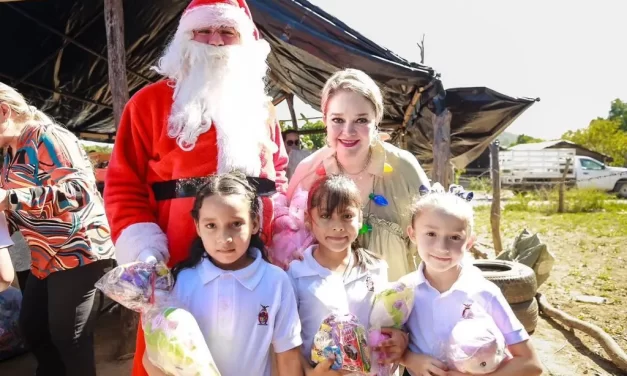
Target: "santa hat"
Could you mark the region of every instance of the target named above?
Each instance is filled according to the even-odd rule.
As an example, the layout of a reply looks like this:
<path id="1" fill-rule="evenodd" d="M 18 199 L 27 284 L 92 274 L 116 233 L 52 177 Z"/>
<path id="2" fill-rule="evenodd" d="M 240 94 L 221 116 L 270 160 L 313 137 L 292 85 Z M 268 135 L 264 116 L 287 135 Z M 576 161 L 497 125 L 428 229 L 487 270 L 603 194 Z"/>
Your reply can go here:
<path id="1" fill-rule="evenodd" d="M 254 40 L 259 40 L 259 33 L 252 19 L 250 11 L 245 0 L 192 0 L 185 10 L 179 23 L 178 32 L 190 32 L 194 30 L 210 27 L 214 27 L 223 26 L 232 27 L 239 32 L 242 41 L 253 39 Z"/>

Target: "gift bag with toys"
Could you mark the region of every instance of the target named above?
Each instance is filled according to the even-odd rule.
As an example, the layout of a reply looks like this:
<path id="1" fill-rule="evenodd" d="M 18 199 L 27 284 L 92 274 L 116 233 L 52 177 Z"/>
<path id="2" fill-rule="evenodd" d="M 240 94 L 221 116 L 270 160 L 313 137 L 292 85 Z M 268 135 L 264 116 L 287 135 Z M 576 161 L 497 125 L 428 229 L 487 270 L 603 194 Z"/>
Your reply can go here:
<path id="1" fill-rule="evenodd" d="M 503 362 L 511 357 L 506 349 L 504 338 L 502 334 L 491 317 L 481 309 L 473 309 L 468 305 L 461 318 L 456 324 L 451 332 L 448 342 L 444 343 L 443 355 L 441 358 L 449 368 L 466 374 L 479 375 L 488 374 L 496 371 Z"/>
<path id="2" fill-rule="evenodd" d="M 308 197 L 308 192 L 299 188 L 291 199 L 288 207 L 286 195 L 277 195 L 274 199 L 275 206 L 273 228 L 274 235 L 269 250 L 270 257 L 273 263 L 286 268 L 291 261 L 301 256 L 305 249 L 315 242 L 313 236 L 307 229 L 305 225 L 305 215 Z"/>
<path id="3" fill-rule="evenodd" d="M 173 277 L 166 265 L 162 263 L 157 264 L 136 262 L 118 266 L 106 274 L 96 283 L 96 287 L 113 300 L 124 306 L 141 314 L 142 326 L 146 343 L 146 353 L 150 361 L 168 376 L 220 376 L 200 329 L 194 317 L 184 309 L 178 308 L 169 295 L 174 283 Z"/>
<path id="4" fill-rule="evenodd" d="M 401 329 L 408 319 L 413 307 L 414 301 L 414 289 L 401 282 L 395 282 L 388 288 L 377 293 L 374 298 L 373 307 L 370 316 L 370 330 L 368 336 L 368 344 L 373 349 L 389 337 L 381 332 L 380 328 L 388 328 Z M 393 374 L 393 365 L 380 365 L 379 362 L 383 356 L 379 351 L 372 350 L 372 371 L 371 375 L 382 376 L 389 376 Z"/>
<path id="5" fill-rule="evenodd" d="M 315 335 L 311 355 L 313 363 L 319 363 L 335 355 L 335 360 L 331 368 L 337 371 L 346 371 L 354 375 L 368 375 L 371 370 L 370 355 L 370 350 L 367 344 L 365 328 L 360 324 L 355 316 L 351 314 L 330 314 L 322 323 L 319 330 Z"/>

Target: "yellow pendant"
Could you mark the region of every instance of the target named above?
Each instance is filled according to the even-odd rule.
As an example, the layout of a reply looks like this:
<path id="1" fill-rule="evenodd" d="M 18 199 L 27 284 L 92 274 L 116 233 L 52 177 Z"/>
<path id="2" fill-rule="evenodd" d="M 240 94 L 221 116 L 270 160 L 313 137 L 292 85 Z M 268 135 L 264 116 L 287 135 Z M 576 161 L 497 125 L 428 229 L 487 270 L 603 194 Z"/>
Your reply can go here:
<path id="1" fill-rule="evenodd" d="M 392 166 L 390 164 L 386 163 L 384 165 L 384 173 L 388 173 L 393 171 L 394 170 Z"/>

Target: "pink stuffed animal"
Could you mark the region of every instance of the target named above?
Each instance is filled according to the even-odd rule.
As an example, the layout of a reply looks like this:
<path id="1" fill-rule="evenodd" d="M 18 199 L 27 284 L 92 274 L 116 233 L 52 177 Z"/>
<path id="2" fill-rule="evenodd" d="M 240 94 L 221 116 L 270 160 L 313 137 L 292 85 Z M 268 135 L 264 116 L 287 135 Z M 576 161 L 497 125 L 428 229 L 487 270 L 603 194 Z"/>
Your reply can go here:
<path id="1" fill-rule="evenodd" d="M 287 204 L 287 198 L 283 195 L 279 195 L 274 199 L 275 217 L 273 227 L 274 233 L 271 246 L 269 248 L 270 257 L 273 263 L 285 269 L 292 260 L 302 258 L 302 252 L 314 242 L 314 238 L 305 226 L 305 213 L 307 208 L 308 192 L 301 189 L 298 189 L 293 196 L 289 206 Z"/>
<path id="2" fill-rule="evenodd" d="M 506 348 L 504 338 L 502 334 L 490 316 L 479 316 L 469 315 L 459 321 L 454 327 L 451 333 L 447 349 L 446 360 L 449 367 L 453 368 L 462 373 L 472 375 L 480 375 L 492 373 L 497 370 L 502 362 L 509 358 Z"/>

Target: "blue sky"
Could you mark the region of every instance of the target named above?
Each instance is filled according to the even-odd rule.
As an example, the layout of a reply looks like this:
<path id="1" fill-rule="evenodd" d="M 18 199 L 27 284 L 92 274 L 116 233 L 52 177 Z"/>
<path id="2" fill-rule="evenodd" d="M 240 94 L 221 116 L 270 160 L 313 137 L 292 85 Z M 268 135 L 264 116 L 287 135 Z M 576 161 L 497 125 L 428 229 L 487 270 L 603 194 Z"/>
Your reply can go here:
<path id="1" fill-rule="evenodd" d="M 584 128 L 597 116 L 606 116 L 612 100 L 616 98 L 627 100 L 627 0 L 568 1 L 564 0 L 528 0 L 524 1 L 482 0 L 387 0 L 383 2 L 370 0 L 309 0 L 313 3 L 338 18 L 370 39 L 411 61 L 420 61 L 419 49 L 416 44 L 424 32 L 426 48 L 425 64 L 431 66 L 441 73 L 445 87 L 486 86 L 512 96 L 541 97 L 541 102 L 535 104 L 508 128 L 509 132 L 526 134 L 546 139 L 559 138 L 565 131 Z M 317 112 L 299 101 L 295 109 L 309 116 L 320 116 Z M 282 103 L 278 109 L 279 119 L 290 119 L 286 104 Z"/>

